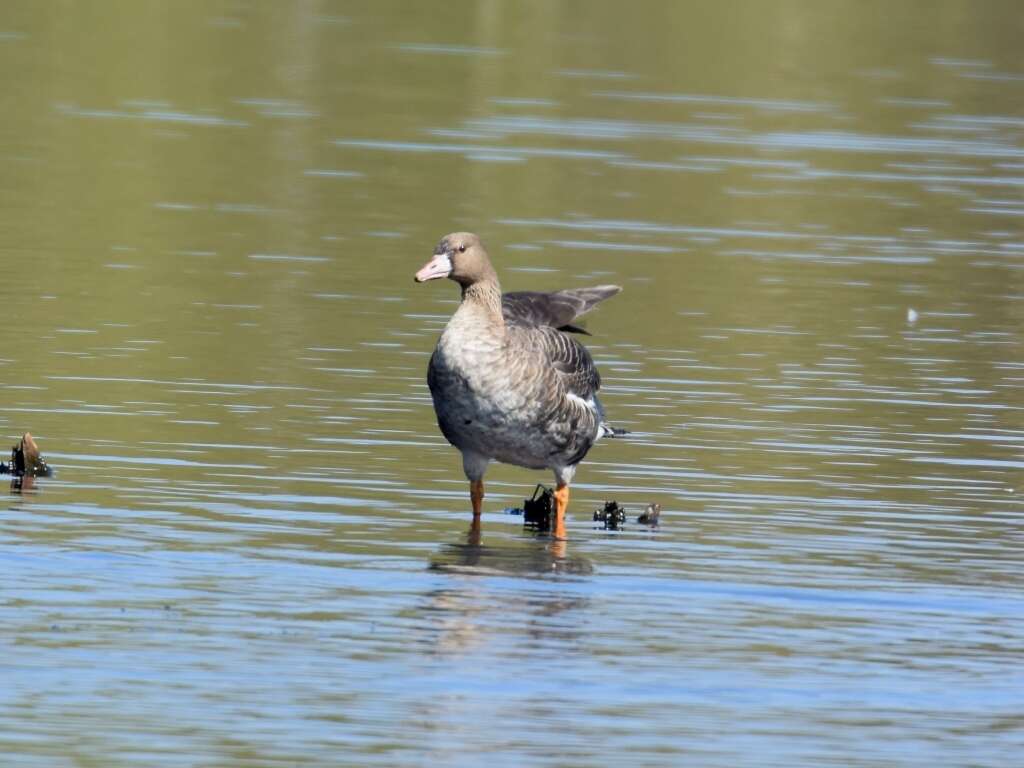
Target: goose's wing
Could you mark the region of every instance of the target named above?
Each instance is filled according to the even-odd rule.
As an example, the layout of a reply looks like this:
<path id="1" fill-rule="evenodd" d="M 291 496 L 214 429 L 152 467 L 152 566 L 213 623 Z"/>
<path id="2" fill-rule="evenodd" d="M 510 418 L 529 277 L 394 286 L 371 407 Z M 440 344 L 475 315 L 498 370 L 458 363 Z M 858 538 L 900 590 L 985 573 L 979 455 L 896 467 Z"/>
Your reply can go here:
<path id="1" fill-rule="evenodd" d="M 601 382 L 600 375 L 589 351 L 574 338 L 555 329 L 544 329 L 545 342 L 544 346 L 549 360 L 557 372 L 568 393 L 579 397 L 586 401 L 592 400 L 599 389 Z"/>
<path id="2" fill-rule="evenodd" d="M 546 365 L 557 384 L 549 390 L 549 418 L 547 429 L 552 441 L 565 456 L 565 464 L 570 467 L 581 461 L 602 431 L 604 412 L 597 395 L 601 381 L 597 368 L 588 350 L 573 337 L 550 327 L 529 329 L 541 364 Z"/>
<path id="3" fill-rule="evenodd" d="M 506 322 L 532 326 L 547 326 L 564 331 L 587 334 L 585 330 L 573 324 L 575 320 L 592 309 L 600 302 L 620 292 L 622 287 L 611 285 L 605 285 L 586 288 L 568 289 L 550 293 L 531 291 L 521 291 L 502 294 L 502 310 Z"/>

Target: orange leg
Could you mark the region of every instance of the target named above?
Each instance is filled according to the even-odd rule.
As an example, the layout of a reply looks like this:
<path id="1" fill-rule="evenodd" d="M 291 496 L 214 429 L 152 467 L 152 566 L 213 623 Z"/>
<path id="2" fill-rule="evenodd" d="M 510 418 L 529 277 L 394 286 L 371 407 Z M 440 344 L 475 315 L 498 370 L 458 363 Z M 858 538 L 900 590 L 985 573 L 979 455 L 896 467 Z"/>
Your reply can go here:
<path id="1" fill-rule="evenodd" d="M 470 546 L 479 547 L 482 541 L 481 520 L 480 516 L 474 516 L 472 520 L 470 528 L 467 533 L 467 544 Z"/>
<path id="2" fill-rule="evenodd" d="M 484 488 L 482 480 L 470 481 L 470 492 L 474 521 L 478 520 L 481 514 L 482 508 L 482 503 L 484 495 Z"/>
<path id="3" fill-rule="evenodd" d="M 556 515 L 553 533 L 554 538 L 559 539 L 567 539 L 564 518 L 569 500 L 569 486 L 566 484 L 559 484 L 556 488 L 554 494 Z"/>

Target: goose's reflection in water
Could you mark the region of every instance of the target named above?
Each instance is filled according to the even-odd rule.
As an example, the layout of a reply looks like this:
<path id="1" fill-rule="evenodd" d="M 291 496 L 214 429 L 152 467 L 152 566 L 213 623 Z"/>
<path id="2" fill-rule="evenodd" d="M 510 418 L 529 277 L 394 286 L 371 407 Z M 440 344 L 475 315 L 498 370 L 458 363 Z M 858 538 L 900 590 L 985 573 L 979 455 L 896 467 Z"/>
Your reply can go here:
<path id="1" fill-rule="evenodd" d="M 569 555 L 566 541 L 525 534 L 504 538 L 497 544 L 483 545 L 478 526 L 473 526 L 461 541 L 442 545 L 429 562 L 429 570 L 452 575 L 451 582 L 427 594 L 420 610 L 429 636 L 428 643 L 442 654 L 464 654 L 478 648 L 509 641 L 508 655 L 533 657 L 550 643 L 560 648 L 581 638 L 584 622 L 579 614 L 588 608 L 591 599 L 577 589 L 564 589 L 568 584 L 560 576 L 585 577 L 593 573 L 593 564 L 585 557 Z"/>
<path id="2" fill-rule="evenodd" d="M 501 544 L 488 546 L 483 544 L 480 523 L 477 518 L 468 530 L 463 541 L 444 545 L 430 560 L 429 569 L 438 571 L 475 575 L 542 576 L 551 574 L 586 575 L 593 573 L 592 563 L 586 558 L 569 554 L 568 541 L 540 535 L 524 535 L 518 538 L 507 539 Z"/>

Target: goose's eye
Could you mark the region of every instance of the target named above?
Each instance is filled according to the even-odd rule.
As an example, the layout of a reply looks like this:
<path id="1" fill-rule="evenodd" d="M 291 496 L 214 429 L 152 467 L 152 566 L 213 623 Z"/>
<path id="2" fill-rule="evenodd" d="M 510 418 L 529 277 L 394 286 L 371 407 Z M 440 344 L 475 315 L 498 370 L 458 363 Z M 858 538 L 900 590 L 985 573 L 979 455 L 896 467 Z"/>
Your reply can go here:
<path id="1" fill-rule="evenodd" d="M 457 248 L 460 253 L 464 253 L 466 251 L 466 247 L 465 245 L 461 245 Z"/>

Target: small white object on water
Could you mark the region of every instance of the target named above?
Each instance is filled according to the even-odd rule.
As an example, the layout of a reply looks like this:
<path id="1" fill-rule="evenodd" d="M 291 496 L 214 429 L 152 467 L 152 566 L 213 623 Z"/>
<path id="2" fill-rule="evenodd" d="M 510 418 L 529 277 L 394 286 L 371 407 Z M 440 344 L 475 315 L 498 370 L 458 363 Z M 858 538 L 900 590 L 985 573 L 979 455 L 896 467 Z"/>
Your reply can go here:
<path id="1" fill-rule="evenodd" d="M 907 309 L 906 317 L 907 323 L 912 325 L 916 323 L 919 316 L 916 310 L 912 308 Z"/>

